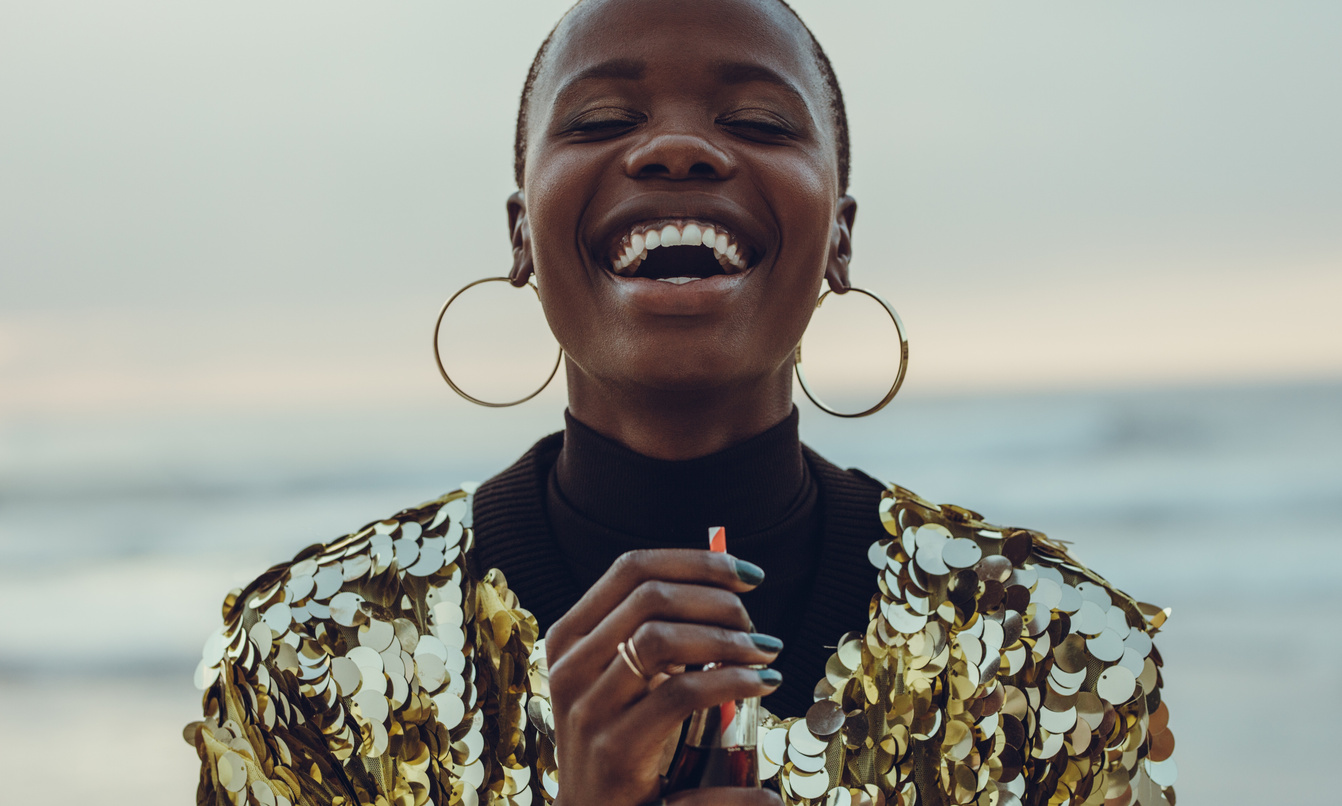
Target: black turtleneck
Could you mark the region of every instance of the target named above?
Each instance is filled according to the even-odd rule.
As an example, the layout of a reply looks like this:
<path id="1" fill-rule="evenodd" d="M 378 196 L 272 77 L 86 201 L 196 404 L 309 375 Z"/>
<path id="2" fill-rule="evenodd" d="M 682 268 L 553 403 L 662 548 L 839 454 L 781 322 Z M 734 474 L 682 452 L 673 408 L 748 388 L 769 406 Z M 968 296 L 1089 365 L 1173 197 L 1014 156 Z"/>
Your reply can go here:
<path id="1" fill-rule="evenodd" d="M 714 454 L 693 460 L 671 461 L 645 457 L 601 435 L 566 413 L 565 441 L 548 480 L 546 503 L 552 534 L 570 570 L 584 590 L 595 583 L 621 553 L 646 548 L 708 548 L 708 527 L 725 526 L 728 552 L 765 569 L 765 583 L 741 597 L 758 631 L 789 641 L 810 594 L 821 535 L 817 486 L 804 460 L 798 436 L 798 414 L 795 408 L 790 416 L 756 437 Z"/>
<path id="2" fill-rule="evenodd" d="M 708 527 L 726 526 L 728 552 L 765 569 L 764 584 L 741 597 L 758 630 L 781 638 L 787 646 L 774 665 L 784 674 L 784 684 L 763 703 L 778 716 L 802 715 L 812 701 L 811 693 L 840 634 L 865 627 L 869 600 L 876 591 L 874 571 L 866 561 L 867 546 L 882 535 L 877 509 L 881 486 L 860 473 L 838 469 L 801 445 L 798 436 L 798 412 L 761 434 L 710 456 L 684 461 L 657 460 L 637 453 L 605 437 L 566 414 L 566 431 L 544 438 L 515 465 L 479 488 L 474 509 L 477 571 L 497 567 L 544 632 L 575 603 L 621 553 L 640 548 L 669 547 L 706 548 Z"/>

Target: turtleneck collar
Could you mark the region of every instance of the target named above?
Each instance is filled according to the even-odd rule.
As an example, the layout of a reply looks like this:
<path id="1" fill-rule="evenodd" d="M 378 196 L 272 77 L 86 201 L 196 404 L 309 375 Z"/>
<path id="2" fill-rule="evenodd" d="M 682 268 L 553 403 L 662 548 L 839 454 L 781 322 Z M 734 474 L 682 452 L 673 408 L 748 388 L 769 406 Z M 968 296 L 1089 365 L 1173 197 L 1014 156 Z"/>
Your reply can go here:
<path id="1" fill-rule="evenodd" d="M 727 532 L 729 551 L 766 569 L 765 584 L 741 597 L 760 631 L 781 637 L 787 645 L 773 666 L 784 673 L 784 684 L 763 702 L 771 712 L 782 717 L 803 715 L 812 703 L 812 687 L 822 677 L 839 633 L 865 623 L 876 584 L 867 556 L 871 542 L 886 535 L 875 512 L 884 486 L 857 472 L 841 470 L 803 446 L 801 450 L 805 476 L 802 495 L 781 522 L 758 533 Z M 576 430 L 570 419 L 570 430 L 543 438 L 514 465 L 481 486 L 475 496 L 474 517 L 476 548 L 469 560 L 474 574 L 499 567 L 524 606 L 534 613 L 543 633 L 565 614 L 621 551 L 650 547 L 642 536 L 653 519 L 645 516 L 636 529 L 617 531 L 600 525 L 574 511 L 557 491 L 555 461 Z M 607 508 L 620 509 L 613 494 L 593 514 L 612 521 Z M 702 547 L 706 533 L 694 527 L 687 538 L 691 547 Z M 774 520 L 773 509 L 754 513 L 760 520 Z M 795 413 L 787 430 L 796 434 Z M 773 472 L 757 467 L 751 473 Z"/>
<path id="2" fill-rule="evenodd" d="M 704 457 L 679 462 L 646 457 L 602 435 L 566 412 L 566 432 L 552 478 L 559 494 L 578 514 L 613 531 L 640 537 L 651 545 L 701 547 L 711 526 L 726 526 L 729 548 L 733 538 L 767 531 L 789 516 L 813 486 L 799 440 L 799 413 L 795 407 L 789 416 L 766 431 L 739 444 Z"/>

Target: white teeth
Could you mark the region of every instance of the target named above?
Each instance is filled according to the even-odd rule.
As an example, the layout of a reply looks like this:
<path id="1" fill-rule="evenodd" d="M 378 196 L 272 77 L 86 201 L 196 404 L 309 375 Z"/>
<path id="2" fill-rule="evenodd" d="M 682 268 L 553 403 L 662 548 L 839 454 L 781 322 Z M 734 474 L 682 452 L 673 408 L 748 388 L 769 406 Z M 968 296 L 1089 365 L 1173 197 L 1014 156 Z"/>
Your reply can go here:
<path id="1" fill-rule="evenodd" d="M 679 224 L 667 224 L 658 229 L 642 230 L 630 233 L 619 248 L 618 254 L 612 261 L 612 271 L 623 276 L 632 276 L 650 251 L 657 248 L 683 245 L 690 246 L 704 246 L 712 249 L 717 260 L 728 274 L 746 270 L 747 266 L 743 252 L 728 233 L 710 225 L 697 222 L 686 222 Z M 693 277 L 659 278 L 677 284 L 683 284 L 700 278 Z"/>
<path id="2" fill-rule="evenodd" d="M 666 282 L 674 284 L 681 285 L 701 279 L 697 277 L 675 277 L 671 278 L 658 278 L 658 282 Z"/>

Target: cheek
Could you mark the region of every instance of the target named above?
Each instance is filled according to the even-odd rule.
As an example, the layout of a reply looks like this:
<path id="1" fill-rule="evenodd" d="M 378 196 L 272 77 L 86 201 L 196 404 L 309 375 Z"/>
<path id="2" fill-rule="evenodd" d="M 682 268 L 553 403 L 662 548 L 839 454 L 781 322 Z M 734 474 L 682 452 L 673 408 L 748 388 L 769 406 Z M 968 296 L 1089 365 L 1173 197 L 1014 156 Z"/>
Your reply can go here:
<path id="1" fill-rule="evenodd" d="M 772 160 L 760 169 L 761 182 L 780 225 L 778 276 L 770 278 L 773 285 L 787 287 L 786 299 L 791 306 L 795 306 L 803 328 L 814 309 L 813 305 L 823 280 L 829 258 L 837 199 L 837 183 L 830 164 L 811 155 L 800 155 L 788 160 Z"/>
<path id="2" fill-rule="evenodd" d="M 576 230 L 576 217 L 572 205 L 565 204 L 564 200 L 571 195 L 569 182 L 558 175 L 538 177 L 535 181 L 528 179 L 525 194 L 530 232 L 530 241 L 536 273 L 544 280 L 549 280 L 554 269 L 566 262 L 565 253 L 572 253 L 571 244 L 575 241 L 573 234 Z"/>
<path id="3" fill-rule="evenodd" d="M 545 315 L 552 332 L 570 357 L 589 354 L 600 313 L 595 297 L 594 278 L 586 269 L 578 236 L 583 213 L 589 206 L 600 180 L 600 170 L 594 170 L 591 159 L 579 159 L 562 151 L 538 155 L 528 164 L 524 187 L 533 263 Z"/>
<path id="4" fill-rule="evenodd" d="M 811 269 L 820 277 L 824 273 L 838 197 L 836 180 L 832 166 L 817 154 L 795 153 L 788 158 L 772 160 L 759 166 L 758 175 L 781 226 L 780 249 L 790 269 L 801 270 L 809 276 Z"/>
<path id="5" fill-rule="evenodd" d="M 528 163 L 524 191 L 527 207 L 533 253 L 538 274 L 568 274 L 566 268 L 581 269 L 577 234 L 581 218 L 598 188 L 601 177 L 600 165 L 587 154 L 581 158 L 572 150 L 561 149 L 535 155 L 535 163 Z"/>
<path id="6" fill-rule="evenodd" d="M 780 225 L 779 259 L 769 280 L 770 292 L 764 304 L 769 308 L 766 327 L 774 350 L 780 354 L 790 352 L 801 338 L 815 310 L 815 302 L 821 290 L 830 251 L 830 242 L 838 195 L 833 166 L 822 154 L 791 152 L 788 159 L 770 159 L 757 168 L 757 177 Z"/>

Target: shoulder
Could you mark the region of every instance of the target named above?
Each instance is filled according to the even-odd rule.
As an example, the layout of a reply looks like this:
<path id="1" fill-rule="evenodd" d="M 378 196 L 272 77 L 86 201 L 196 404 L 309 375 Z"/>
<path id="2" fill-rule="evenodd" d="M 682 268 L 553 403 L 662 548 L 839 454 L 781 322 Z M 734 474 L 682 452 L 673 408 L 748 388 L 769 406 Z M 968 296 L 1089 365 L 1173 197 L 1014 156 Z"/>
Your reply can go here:
<path id="1" fill-rule="evenodd" d="M 1107 629 L 1128 635 L 1132 630 L 1154 634 L 1164 622 L 1169 610 L 1136 601 L 1073 555 L 1070 541 L 1054 539 L 1037 530 L 992 524 L 976 511 L 952 504 L 935 504 L 898 485 L 889 484 L 882 493 L 878 510 L 888 539 L 872 545 L 870 560 L 879 568 L 889 569 L 899 555 L 912 583 L 929 589 L 945 585 L 946 601 L 957 606 L 973 586 L 974 605 L 981 614 L 1002 610 L 1031 613 L 1035 620 L 1026 627 L 1040 628 L 1059 614 L 1079 618 L 1086 631 L 1104 631 L 1094 614 L 1097 608 L 1106 614 Z M 1021 599 L 1024 591 L 1029 591 L 1028 604 Z"/>
<path id="2" fill-rule="evenodd" d="M 1152 641 L 1169 611 L 1138 602 L 1078 560 L 1068 544 L 1035 530 L 997 525 L 967 507 L 933 503 L 898 485 L 877 482 L 859 471 L 845 471 L 812 457 L 823 489 L 837 490 L 854 535 L 876 573 L 866 629 L 840 636 L 806 717 L 765 724 L 762 773 L 796 801 L 821 803 L 832 786 L 865 787 L 874 799 L 878 789 L 892 802 L 989 802 L 1007 804 L 1050 801 L 1160 804 L 1173 802 L 1173 740 L 1162 695 L 1161 658 Z M 849 759 L 836 775 L 824 760 L 835 755 Z"/>
<path id="3" fill-rule="evenodd" d="M 1065 785 L 1076 800 L 1085 800 L 1101 788 L 1114 800 L 1160 803 L 1174 777 L 1166 708 L 1161 698 L 1161 658 L 1152 641 L 1170 612 L 1135 600 L 1074 557 L 1069 545 L 1034 530 L 994 525 L 977 512 L 954 505 L 934 504 L 895 484 L 883 491 L 878 511 L 888 537 L 873 544 L 868 558 L 878 569 L 880 592 L 873 623 L 880 642 L 904 665 L 907 690 L 934 692 L 933 678 L 944 682 L 948 705 L 936 716 L 944 733 L 941 767 L 951 781 L 964 761 L 952 745 L 958 736 L 992 738 L 988 753 L 1002 770 L 997 782 L 1020 798 L 1027 785 L 1053 791 Z M 913 705 L 907 725 L 914 735 L 938 729 L 919 724 L 933 713 Z"/>
<path id="4" fill-rule="evenodd" d="M 429 754 L 416 749 L 434 741 L 435 731 L 455 729 L 478 713 L 465 646 L 463 594 L 473 589 L 460 558 L 472 545 L 470 494 L 474 487 L 466 487 L 365 526 L 332 542 L 310 546 L 225 598 L 222 627 L 207 640 L 196 674 L 197 686 L 204 690 L 204 719 L 187 727 L 186 735 L 203 761 L 199 798 L 202 803 L 248 786 L 260 803 L 367 803 L 395 794 L 387 787 L 431 788 Z M 390 765 L 382 774 L 370 773 L 380 758 Z"/>
<path id="5" fill-rule="evenodd" d="M 359 613 L 370 608 L 396 605 L 391 591 L 413 578 L 432 583 L 453 572 L 456 559 L 470 547 L 471 498 L 475 485 L 465 485 L 460 489 L 368 524 L 329 543 L 312 544 L 297 553 L 291 560 L 274 565 L 243 588 L 228 593 L 222 605 L 223 625 L 218 635 L 235 635 L 239 628 L 261 630 L 255 626 L 260 623 L 279 636 L 311 629 L 325 621 L 352 628 L 365 620 Z M 208 682 L 214 654 L 207 651 L 198 670 L 198 682 Z"/>

